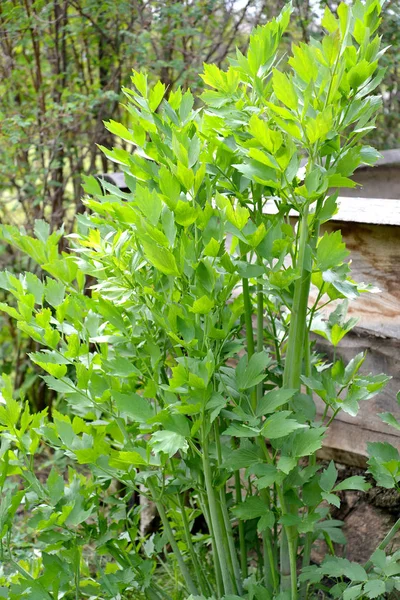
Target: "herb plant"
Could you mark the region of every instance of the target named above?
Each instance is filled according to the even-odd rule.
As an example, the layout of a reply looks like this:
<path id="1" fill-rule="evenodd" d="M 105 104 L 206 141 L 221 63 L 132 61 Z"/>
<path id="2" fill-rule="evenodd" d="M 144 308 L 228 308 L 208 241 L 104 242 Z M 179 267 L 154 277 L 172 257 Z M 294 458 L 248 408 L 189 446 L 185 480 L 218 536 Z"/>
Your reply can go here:
<path id="1" fill-rule="evenodd" d="M 378 0 L 339 5 L 336 18 L 327 7 L 322 23 L 327 33 L 322 40 L 294 46 L 286 67 L 278 50 L 292 11 L 289 4 L 277 19 L 253 31 L 246 56 L 238 52 L 227 71 L 205 64 L 202 78 L 207 86 L 198 107 L 190 91 L 167 92 L 161 82 L 150 88 L 145 73 L 133 72 L 133 89 L 124 89 L 131 128 L 110 120 L 106 129 L 134 146 L 132 151 L 102 148 L 107 157 L 122 167 L 130 193 L 88 176 L 85 186 L 87 214 L 76 216 L 76 232 L 66 237 L 72 252 L 59 254 L 58 245 L 62 231 L 52 233 L 42 220 L 35 223 L 36 238 L 4 225 L 2 237 L 29 255 L 47 276 L 1 274 L 0 286 L 15 296 L 17 304 L 1 306 L 38 345 L 29 358 L 45 372 L 45 384 L 60 395 L 50 419 L 45 412 L 33 415 L 14 398 L 9 378 L 3 378 L 1 485 L 6 490 L 0 510 L 3 559 L 15 570 L 2 591 L 4 598 L 95 598 L 305 600 L 324 590 L 328 597 L 349 600 L 381 597 L 400 588 L 400 555 L 386 556 L 385 551 L 398 528 L 397 524 L 364 567 L 335 555 L 335 544 L 345 542 L 338 522 L 330 518 L 329 505 L 340 506 L 340 490 L 368 490 L 364 477 L 351 477 L 338 484 L 335 464 L 322 469 L 315 459 L 327 429 L 341 409 L 355 417 L 360 403 L 380 392 L 388 377 L 360 372 L 365 354 L 356 355 L 347 365 L 339 358 L 330 363 L 314 348 L 315 335 L 327 338 L 335 348 L 356 322 L 346 318 L 347 302 L 371 289 L 352 280 L 347 250 L 338 231 L 321 235 L 320 228 L 337 210 L 338 188 L 355 186 L 350 177 L 359 164 L 373 164 L 380 154 L 361 140 L 372 128 L 381 100 L 372 93 L 382 79 L 379 27 L 381 4 Z M 15 560 L 12 538 L 13 518 L 22 500 L 32 513 L 28 526 L 36 533 L 40 557 L 31 563 Z M 399 487 L 399 453 L 379 443 L 373 447 L 370 469 L 380 485 Z M 44 483 L 35 474 L 34 455 L 41 440 L 70 465 L 66 481 L 54 467 Z M 161 521 L 160 531 L 150 536 L 140 530 L 141 505 L 129 504 L 137 494 L 154 502 Z M 325 539 L 329 555 L 319 567 L 310 564 L 313 543 Z M 22 490 L 12 493 L 15 475 L 26 482 Z M 316 412 L 317 395 L 324 406 L 322 414 Z"/>

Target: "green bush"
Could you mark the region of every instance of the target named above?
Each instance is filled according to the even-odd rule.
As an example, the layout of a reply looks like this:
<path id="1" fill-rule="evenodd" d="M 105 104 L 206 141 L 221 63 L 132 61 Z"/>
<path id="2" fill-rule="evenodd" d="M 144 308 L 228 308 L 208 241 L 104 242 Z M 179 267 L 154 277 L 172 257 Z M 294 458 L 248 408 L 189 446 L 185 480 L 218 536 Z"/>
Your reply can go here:
<path id="1" fill-rule="evenodd" d="M 59 232 L 51 234 L 44 221 L 36 222 L 36 239 L 20 233 L 15 227 L 3 227 L 3 238 L 22 249 L 50 275 L 43 280 L 28 272 L 18 278 L 3 271 L 0 286 L 16 297 L 16 305 L 1 306 L 40 347 L 29 358 L 47 372 L 45 383 L 60 396 L 50 420 L 44 412 L 33 415 L 14 398 L 9 379 L 3 378 L 1 481 L 4 494 L 0 512 L 2 551 L 8 569 L 1 592 L 5 598 L 89 598 L 206 599 L 291 600 L 313 598 L 320 591 L 345 600 L 381 597 L 399 587 L 400 555 L 384 553 L 399 525 L 395 526 L 365 567 L 330 554 L 320 566 L 309 565 L 313 542 L 325 538 L 331 551 L 345 540 L 338 522 L 330 518 L 328 505 L 340 506 L 339 490 L 366 490 L 370 485 L 359 475 L 338 483 L 334 463 L 323 469 L 315 459 L 327 429 L 341 409 L 355 417 L 361 402 L 377 394 L 389 379 L 385 375 L 362 375 L 363 353 L 346 364 L 339 358 L 330 363 L 314 351 L 309 332 L 317 332 L 336 346 L 356 322 L 346 318 L 347 302 L 370 288 L 351 279 L 348 254 L 339 232 L 319 236 L 319 227 L 337 211 L 337 188 L 355 185 L 350 178 L 358 164 L 373 164 L 380 155 L 361 140 L 373 127 L 381 98 L 371 95 L 381 79 L 379 25 L 380 1 L 339 5 L 337 18 L 327 8 L 322 23 L 327 32 L 322 41 L 294 47 L 285 72 L 277 49 L 290 19 L 290 5 L 275 20 L 253 32 L 246 57 L 238 51 L 227 72 L 206 64 L 202 78 L 211 89 L 203 92 L 199 109 L 190 91 L 172 91 L 166 101 L 164 84 L 148 87 L 146 74 L 133 72 L 133 89 L 125 89 L 131 128 L 110 121 L 106 128 L 135 147 L 135 152 L 103 149 L 106 156 L 123 167 L 130 194 L 90 177 L 85 180 L 87 214 L 77 216 L 77 231 L 67 237 L 72 253 L 58 253 Z M 399 488 L 399 454 L 388 446 L 373 447 L 370 470 L 382 485 Z M 13 538 L 14 516 L 22 501 L 30 512 L 28 525 L 40 557 L 17 560 Z M 34 457 L 41 439 L 70 465 L 66 479 L 53 467 L 45 483 L 36 474 Z M 154 501 L 163 527 L 148 537 L 140 531 L 140 505 L 129 508 L 128 499 L 135 493 Z M 323 415 L 316 415 L 315 394 L 326 404 Z M 192 526 L 199 515 L 207 524 L 199 533 Z M 322 307 L 336 303 L 326 320 Z M 310 300 L 311 284 L 318 290 L 314 304 Z M 291 210 L 299 214 L 297 224 L 290 221 Z M 398 426 L 394 416 L 383 417 Z M 93 283 L 85 290 L 86 277 Z"/>

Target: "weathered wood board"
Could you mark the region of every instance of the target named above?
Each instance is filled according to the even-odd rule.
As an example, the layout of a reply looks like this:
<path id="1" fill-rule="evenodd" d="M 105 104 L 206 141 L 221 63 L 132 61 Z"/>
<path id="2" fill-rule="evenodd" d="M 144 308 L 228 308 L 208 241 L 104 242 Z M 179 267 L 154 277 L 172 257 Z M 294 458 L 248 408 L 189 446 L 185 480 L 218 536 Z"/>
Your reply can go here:
<path id="1" fill-rule="evenodd" d="M 378 225 L 332 221 L 322 227 L 322 231 L 341 230 L 343 238 L 349 250 L 353 277 L 356 281 L 374 284 L 381 291 L 377 293 L 363 293 L 360 298 L 350 303 L 349 314 L 359 318 L 358 327 L 375 335 L 400 340 L 400 221 L 398 226 Z"/>
<path id="2" fill-rule="evenodd" d="M 332 426 L 327 437 L 324 451 L 325 455 L 354 464 L 362 464 L 365 460 L 367 443 L 371 441 L 387 441 L 400 448 L 400 432 L 382 422 L 377 413 L 391 412 L 400 419 L 400 408 L 395 397 L 400 388 L 400 226 L 338 221 L 330 221 L 322 230 L 330 231 L 340 229 L 351 255 L 353 278 L 357 281 L 371 283 L 378 287 L 381 291 L 375 294 L 364 294 L 358 299 L 349 304 L 349 315 L 360 318 L 357 327 L 342 340 L 338 347 L 338 353 L 346 362 L 359 352 L 367 350 L 367 358 L 363 366 L 363 371 L 377 374 L 382 372 L 392 377 L 385 390 L 373 399 L 360 404 L 361 409 L 356 419 L 342 412 Z M 317 348 L 332 359 L 330 346 L 319 338 Z M 382 219 L 382 214 L 377 216 L 377 220 Z"/>

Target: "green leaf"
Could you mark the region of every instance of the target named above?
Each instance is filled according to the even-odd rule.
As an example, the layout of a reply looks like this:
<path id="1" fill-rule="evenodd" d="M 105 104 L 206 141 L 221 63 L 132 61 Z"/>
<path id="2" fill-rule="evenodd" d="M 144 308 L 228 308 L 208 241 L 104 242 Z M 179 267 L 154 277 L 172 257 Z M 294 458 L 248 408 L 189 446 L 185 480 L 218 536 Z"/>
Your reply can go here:
<path id="1" fill-rule="evenodd" d="M 339 25 L 338 21 L 330 10 L 328 6 L 326 6 L 325 9 L 323 18 L 321 23 L 324 28 L 330 33 L 332 33 L 338 29 Z"/>
<path id="2" fill-rule="evenodd" d="M 162 207 L 162 203 L 160 198 L 156 191 L 137 184 L 136 187 L 134 201 L 145 218 L 145 219 L 149 221 L 151 225 L 156 226 L 160 218 Z"/>
<path id="3" fill-rule="evenodd" d="M 395 418 L 393 414 L 387 412 L 385 413 L 380 413 L 379 415 L 381 419 L 384 423 L 386 423 L 391 426 L 400 431 L 400 422 Z"/>
<path id="4" fill-rule="evenodd" d="M 340 500 L 335 494 L 326 492 L 322 492 L 321 497 L 329 504 L 336 506 L 338 508 L 340 508 L 340 504 L 341 504 Z"/>
<path id="5" fill-rule="evenodd" d="M 281 72 L 276 69 L 273 69 L 273 80 L 272 78 L 273 89 L 276 96 L 284 105 L 293 110 L 296 111 L 298 106 L 298 100 L 296 91 L 292 82 L 290 78 L 285 74 Z"/>
<path id="6" fill-rule="evenodd" d="M 268 530 L 273 528 L 275 521 L 274 513 L 273 512 L 269 510 L 268 512 L 262 515 L 257 524 L 257 532 L 262 533 Z"/>
<path id="7" fill-rule="evenodd" d="M 317 268 L 322 271 L 326 271 L 342 264 L 349 253 L 345 245 L 342 241 L 342 236 L 339 230 L 329 234 L 325 232 L 324 236 L 320 239 L 317 247 L 316 264 Z"/>
<path id="8" fill-rule="evenodd" d="M 265 370 L 271 362 L 271 357 L 264 351 L 252 355 L 249 362 L 247 364 L 247 355 L 243 356 L 236 369 L 236 381 L 239 390 L 246 390 L 260 383 L 266 376 Z"/>
<path id="9" fill-rule="evenodd" d="M 294 395 L 298 391 L 295 389 L 276 389 L 278 390 L 273 390 L 267 393 L 264 397 L 259 400 L 257 405 L 256 416 L 260 416 L 273 413 L 278 408 L 287 403 Z"/>
<path id="10" fill-rule="evenodd" d="M 263 499 L 257 496 L 251 496 L 241 503 L 232 508 L 232 513 L 238 518 L 242 520 L 248 520 L 262 517 L 263 516 L 270 512 L 266 503 Z"/>
<path id="11" fill-rule="evenodd" d="M 22 404 L 13 398 L 13 389 L 10 376 L 4 373 L 1 375 L 0 400 L 0 423 L 2 423 L 8 427 L 14 427 L 18 422 L 22 409 Z"/>
<path id="12" fill-rule="evenodd" d="M 49 495 L 51 500 L 54 505 L 56 505 L 60 499 L 64 496 L 64 479 L 53 467 L 51 470 L 46 483 Z"/>
<path id="13" fill-rule="evenodd" d="M 220 468 L 228 469 L 233 471 L 243 469 L 248 467 L 253 464 L 258 463 L 260 460 L 258 449 L 254 448 L 241 448 L 234 450 L 227 456 L 225 458 Z"/>
<path id="14" fill-rule="evenodd" d="M 148 400 L 137 394 L 132 392 L 133 393 L 128 394 L 112 391 L 112 397 L 114 398 L 117 409 L 123 414 L 140 423 L 144 423 L 155 414 L 152 406 Z"/>
<path id="15" fill-rule="evenodd" d="M 262 428 L 261 432 L 264 437 L 268 439 L 275 439 L 286 436 L 298 429 L 306 427 L 304 425 L 293 419 L 288 418 L 292 411 L 281 411 L 268 418 Z"/>
<path id="16" fill-rule="evenodd" d="M 195 301 L 190 309 L 192 313 L 199 314 L 208 314 L 213 308 L 215 303 L 213 299 L 205 295 Z"/>
<path id="17" fill-rule="evenodd" d="M 331 492 L 335 483 L 337 479 L 338 474 L 337 470 L 333 461 L 331 461 L 329 465 L 322 474 L 320 478 L 320 485 L 322 489 L 326 492 Z"/>
<path id="18" fill-rule="evenodd" d="M 221 435 L 229 435 L 235 437 L 255 437 L 261 433 L 258 429 L 247 426 L 248 425 L 236 424 L 234 423 L 227 428 Z"/>
<path id="19" fill-rule="evenodd" d="M 349 490 L 368 491 L 372 486 L 366 481 L 364 477 L 360 476 L 352 476 L 339 483 L 334 489 L 335 493 L 342 490 Z"/>
<path id="20" fill-rule="evenodd" d="M 184 165 L 182 162 L 178 161 L 178 165 L 176 173 L 178 179 L 187 190 L 191 190 L 193 186 L 194 180 L 194 174 L 193 170 Z"/>
<path id="21" fill-rule="evenodd" d="M 368 580 L 367 574 L 364 568 L 360 565 L 354 562 L 351 562 L 345 558 L 333 557 L 329 557 L 324 560 L 321 566 L 323 572 L 331 577 L 340 577 L 344 576 L 353 581 L 360 582 L 364 582 Z"/>
<path id="22" fill-rule="evenodd" d="M 385 581 L 379 579 L 371 580 L 364 584 L 363 592 L 367 595 L 368 598 L 378 598 L 386 593 L 386 588 Z"/>
<path id="23" fill-rule="evenodd" d="M 172 253 L 166 248 L 151 244 L 147 242 L 143 242 L 143 247 L 146 258 L 152 263 L 155 268 L 161 272 L 167 275 L 179 276 L 179 271 L 174 257 Z"/>
<path id="24" fill-rule="evenodd" d="M 46 278 L 46 282 L 44 295 L 46 300 L 51 306 L 56 307 L 60 305 L 63 302 L 65 294 L 65 286 L 61 283 L 54 280 L 55 279 Z"/>
<path id="25" fill-rule="evenodd" d="M 271 487 L 275 483 L 281 483 L 282 479 L 282 474 L 274 465 L 266 464 L 259 465 L 255 465 L 255 468 L 249 469 L 249 473 L 254 472 L 259 476 L 255 480 L 255 484 L 258 490 L 260 490 Z"/>
<path id="26" fill-rule="evenodd" d="M 240 232 L 244 228 L 247 223 L 249 219 L 250 214 L 248 209 L 239 205 L 234 207 L 229 203 L 226 208 L 226 215 L 229 222 L 232 223 Z"/>
<path id="27" fill-rule="evenodd" d="M 306 122 L 306 132 L 310 143 L 313 144 L 319 140 L 324 140 L 333 127 L 333 118 L 332 109 L 329 107 L 322 112 L 317 114 L 316 119 L 308 118 Z M 326 188 L 328 182 L 326 180 Z"/>
<path id="28" fill-rule="evenodd" d="M 283 137 L 281 132 L 271 129 L 265 121 L 253 114 L 250 119 L 249 124 L 249 128 L 250 132 L 267 151 L 273 155 L 276 154 L 282 145 L 283 141 Z"/>
<path id="29" fill-rule="evenodd" d="M 150 109 L 154 112 L 156 111 L 164 96 L 165 92 L 165 85 L 160 80 L 150 89 L 149 98 L 149 105 Z"/>
<path id="30" fill-rule="evenodd" d="M 136 468 L 147 464 L 145 459 L 141 455 L 139 452 L 133 451 L 119 451 L 116 453 L 111 455 L 109 462 L 110 466 L 115 468 L 127 470 L 132 467 Z"/>
<path id="31" fill-rule="evenodd" d="M 43 376 L 43 378 L 49 388 L 60 393 L 64 393 L 68 394 L 75 393 L 77 390 L 72 382 L 69 378 L 65 377 L 62 379 L 57 379 L 51 376 Z"/>
<path id="32" fill-rule="evenodd" d="M 315 81 L 318 76 L 318 68 L 312 52 L 309 46 L 301 42 L 298 46 L 292 44 L 292 52 L 293 56 L 289 58 L 289 63 L 300 78 L 308 84 L 311 80 Z"/>
<path id="33" fill-rule="evenodd" d="M 297 457 L 308 456 L 315 453 L 319 449 L 322 447 L 322 438 L 326 428 L 321 427 L 295 432 L 295 433 L 291 441 L 291 451 L 292 455 Z"/>
<path id="34" fill-rule="evenodd" d="M 287 474 L 294 469 L 297 463 L 297 462 L 296 458 L 291 457 L 287 456 L 281 456 L 278 461 L 278 469 L 284 473 Z"/>
<path id="35" fill-rule="evenodd" d="M 221 243 L 216 240 L 212 237 L 211 239 L 206 245 L 204 248 L 203 253 L 205 256 L 214 257 L 218 256 L 220 249 Z"/>
<path id="36" fill-rule="evenodd" d="M 105 128 L 113 134 L 130 143 L 135 143 L 135 138 L 129 130 L 122 124 L 113 120 L 109 120 L 111 121 L 104 122 Z M 95 189 L 92 185 L 88 188 L 93 190 L 87 193 L 93 193 Z M 86 183 L 85 191 L 87 191 L 87 183 L 89 178 L 87 178 Z M 99 194 L 101 196 L 101 189 Z"/>
<path id="37" fill-rule="evenodd" d="M 177 224 L 187 227 L 194 223 L 197 219 L 198 213 L 197 209 L 190 203 L 186 201 L 179 200 L 174 208 L 175 220 Z"/>
<path id="38" fill-rule="evenodd" d="M 189 446 L 184 436 L 173 431 L 161 430 L 153 433 L 150 442 L 151 446 L 156 454 L 161 453 L 167 454 L 170 457 L 174 456 L 178 451 L 187 452 Z"/>
<path id="39" fill-rule="evenodd" d="M 343 592 L 343 600 L 356 600 L 361 597 L 362 591 L 362 583 L 347 589 Z"/>
<path id="40" fill-rule="evenodd" d="M 237 164 L 233 165 L 236 169 L 249 179 L 257 183 L 260 183 L 264 185 L 268 185 L 271 187 L 276 187 L 277 183 L 277 177 L 275 169 L 273 169 L 255 160 L 250 160 L 242 164 Z M 242 219 L 244 212 L 241 216 Z"/>

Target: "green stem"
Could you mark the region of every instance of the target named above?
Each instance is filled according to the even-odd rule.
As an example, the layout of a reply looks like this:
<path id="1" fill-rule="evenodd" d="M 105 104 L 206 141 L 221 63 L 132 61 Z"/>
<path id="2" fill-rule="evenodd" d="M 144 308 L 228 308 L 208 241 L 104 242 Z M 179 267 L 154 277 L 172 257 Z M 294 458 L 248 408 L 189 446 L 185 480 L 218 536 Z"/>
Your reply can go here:
<path id="1" fill-rule="evenodd" d="M 274 340 L 275 352 L 277 364 L 280 366 L 281 362 L 280 349 L 276 326 L 274 316 L 272 312 L 267 303 L 267 310 L 272 329 Z"/>
<path id="2" fill-rule="evenodd" d="M 208 498 L 210 513 L 210 518 L 214 532 L 216 548 L 220 563 L 221 572 L 225 594 L 234 594 L 234 590 L 227 560 L 221 523 L 212 480 L 212 475 L 208 450 L 208 436 L 203 428 L 203 439 L 202 443 L 203 447 L 203 468 L 207 494 Z"/>
<path id="3" fill-rule="evenodd" d="M 231 540 L 229 534 L 229 529 L 231 529 L 231 525 L 223 494 L 224 496 L 224 491 L 220 490 L 218 495 L 219 499 L 217 503 L 218 516 L 221 523 L 222 538 L 223 540 L 225 550 L 225 554 L 234 591 L 235 594 L 243 592 L 242 591 L 240 572 L 239 564 L 237 562 L 237 558 L 235 557 L 236 551 L 232 535 Z"/>
<path id="4" fill-rule="evenodd" d="M 269 591 L 276 591 L 278 584 L 278 575 L 276 571 L 276 563 L 272 533 L 269 529 L 263 533 L 264 557 L 264 573 L 265 585 Z M 267 489 L 261 491 L 261 496 L 265 503 L 269 511 L 271 507 L 270 491 Z M 258 444 L 264 453 L 266 452 L 267 463 L 271 461 L 265 446 L 265 441 L 262 437 L 258 437 L 257 440 Z"/>
<path id="5" fill-rule="evenodd" d="M 184 503 L 181 493 L 178 493 L 177 496 L 181 512 L 185 536 L 188 547 L 192 560 L 193 565 L 196 575 L 197 582 L 201 589 L 203 594 L 208 595 L 210 591 L 207 580 L 204 578 L 202 570 L 200 564 L 198 560 L 197 554 L 193 544 L 188 520 Z"/>
<path id="6" fill-rule="evenodd" d="M 155 503 L 167 537 L 175 556 L 189 591 L 193 595 L 199 595 L 197 588 L 193 581 L 189 571 L 183 558 L 176 541 L 167 517 L 164 507 L 160 501 L 156 501 Z M 150 477 L 147 481 L 148 488 L 154 499 L 156 499 L 158 495 L 156 486 Z"/>
<path id="7" fill-rule="evenodd" d="M 310 287 L 311 277 L 311 273 L 306 264 L 306 255 L 309 236 L 308 219 L 308 204 L 306 206 L 299 225 L 300 229 L 298 257 L 296 266 L 299 271 L 300 277 L 296 280 L 290 322 L 288 343 L 284 370 L 283 381 L 285 388 L 300 389 L 301 385 L 301 374 L 304 351 L 304 336 L 306 327 L 307 309 Z"/>
<path id="8" fill-rule="evenodd" d="M 244 522 L 240 519 L 238 524 L 239 532 L 240 556 L 242 579 L 246 579 L 248 575 L 247 552 L 246 546 Z M 235 481 L 236 503 L 239 504 L 242 500 L 242 490 L 241 486 L 240 473 L 239 471 L 235 471 L 234 478 L 235 476 Z"/>
<path id="9" fill-rule="evenodd" d="M 263 293 L 263 285 L 262 280 L 257 283 L 257 352 L 259 353 L 263 351 L 264 333 L 264 316 Z M 262 197 L 260 192 L 258 195 L 257 206 L 259 215 L 259 218 L 262 218 Z M 260 382 L 257 387 L 257 400 L 261 400 L 263 393 L 263 382 Z M 258 264 L 262 266 L 263 262 L 262 258 L 259 256 L 257 260 Z"/>
<path id="10" fill-rule="evenodd" d="M 212 524 L 209 510 L 204 496 L 200 502 L 201 509 L 205 517 L 210 532 L 212 547 L 212 552 L 214 567 L 216 584 L 217 588 L 217 597 L 220 598 L 223 596 L 223 584 L 220 563 L 217 550 L 214 532 Z M 205 494 L 202 495 L 205 496 Z"/>
<path id="11" fill-rule="evenodd" d="M 278 575 L 276 569 L 276 564 L 273 540 L 271 529 L 267 529 L 263 534 L 264 558 L 264 571 L 265 587 L 270 591 L 277 593 L 278 583 Z M 268 489 L 262 491 L 261 496 L 270 510 L 270 494 Z"/>
<path id="12" fill-rule="evenodd" d="M 263 287 L 262 283 L 258 283 L 257 286 L 257 351 L 258 353 L 263 351 L 264 318 L 263 295 Z M 260 382 L 257 386 L 257 400 L 261 399 L 263 395 L 263 382 Z"/>
<path id="13" fill-rule="evenodd" d="M 377 549 L 380 550 L 385 550 L 385 549 L 389 544 L 400 529 L 400 519 L 398 519 L 392 527 L 391 529 L 382 541 L 378 546 Z M 370 558 L 365 565 L 365 569 L 369 570 L 372 566 L 372 562 Z"/>
<path id="14" fill-rule="evenodd" d="M 311 558 L 312 540 L 312 533 L 307 533 L 304 545 L 303 555 L 302 568 L 303 569 L 309 566 Z M 308 584 L 306 581 L 301 584 L 299 596 L 300 600 L 306 600 L 307 596 L 308 588 Z"/>
<path id="15" fill-rule="evenodd" d="M 238 593 L 242 595 L 242 585 L 240 569 L 233 534 L 232 525 L 229 516 L 226 499 L 225 485 L 220 490 L 220 505 L 224 526 L 223 530 L 226 534 L 226 539 L 228 547 L 228 559 L 230 559 L 230 563 L 236 586 Z M 217 451 L 218 464 L 221 465 L 222 461 L 222 456 L 220 439 L 218 419 L 214 423 L 214 428 Z"/>
<path id="16" fill-rule="evenodd" d="M 304 338 L 306 327 L 308 302 L 311 278 L 311 273 L 306 263 L 309 237 L 308 214 L 308 205 L 306 205 L 299 224 L 299 239 L 296 265 L 300 276 L 296 281 L 289 329 L 289 333 L 282 387 L 301 390 L 301 377 L 304 352 Z M 291 526 L 283 530 L 281 544 L 281 591 L 291 590 L 291 600 L 297 600 L 297 556 L 296 541 L 297 537 L 292 530 Z M 282 507 L 283 497 L 280 498 Z"/>
<path id="17" fill-rule="evenodd" d="M 244 308 L 245 327 L 246 331 L 248 361 L 254 353 L 255 346 L 254 345 L 254 339 L 252 317 L 253 312 L 249 289 L 249 283 L 247 278 L 243 278 L 242 281 Z M 251 394 L 251 402 L 253 410 L 256 410 L 257 402 L 257 393 L 254 389 Z"/>
<path id="18" fill-rule="evenodd" d="M 254 353 L 254 341 L 253 334 L 252 311 L 252 306 L 250 298 L 249 287 L 249 282 L 247 278 L 243 278 L 242 281 L 243 294 L 244 310 L 244 315 L 246 331 L 247 348 L 249 359 Z"/>

